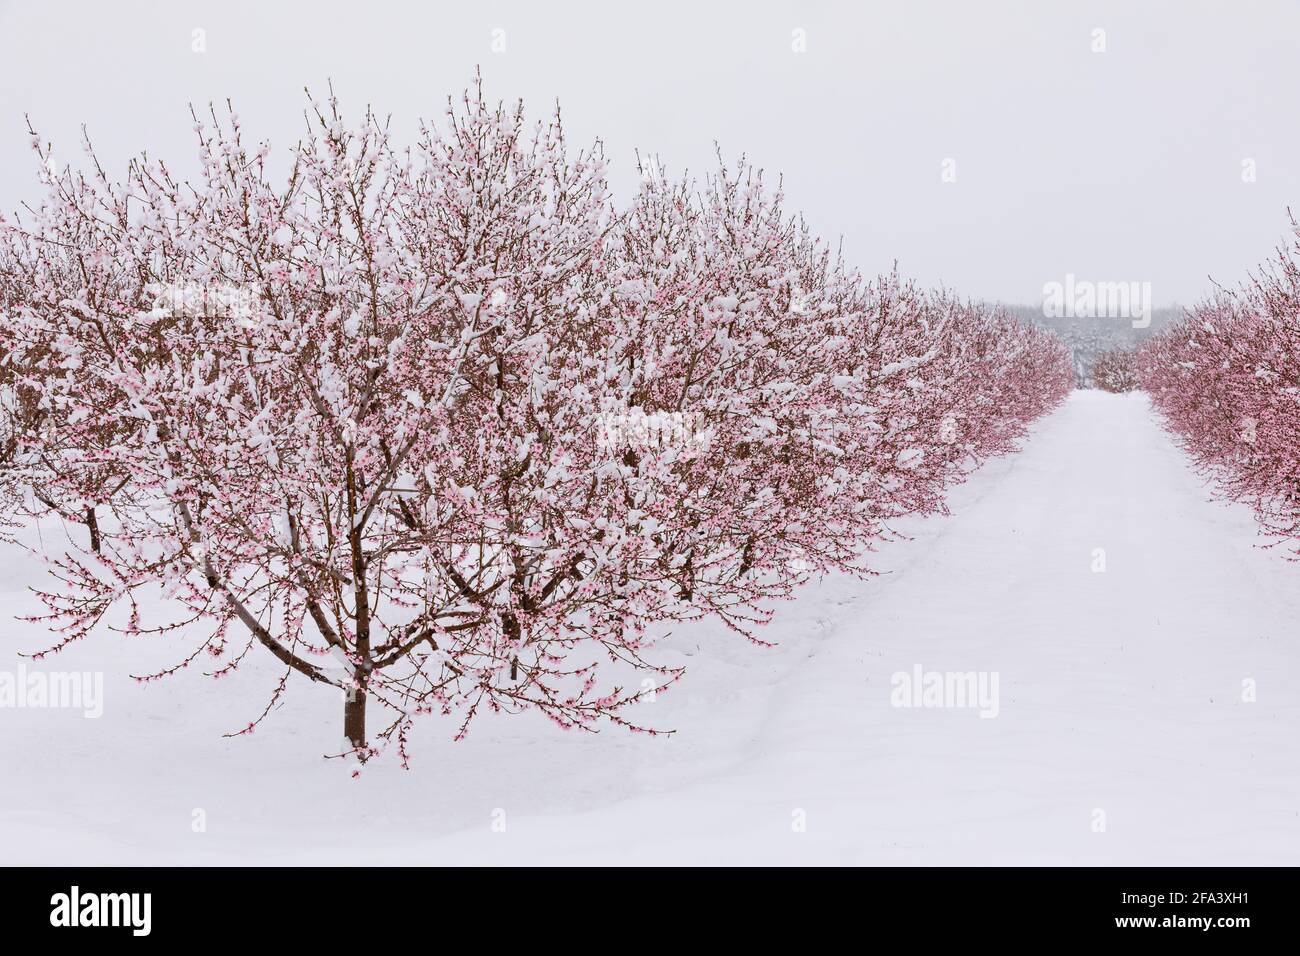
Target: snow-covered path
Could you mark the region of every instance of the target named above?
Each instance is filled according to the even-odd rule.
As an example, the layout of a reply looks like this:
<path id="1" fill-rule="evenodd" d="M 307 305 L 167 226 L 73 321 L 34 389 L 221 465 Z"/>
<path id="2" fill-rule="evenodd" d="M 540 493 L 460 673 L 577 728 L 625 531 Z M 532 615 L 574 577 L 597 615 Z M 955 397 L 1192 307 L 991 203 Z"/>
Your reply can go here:
<path id="1" fill-rule="evenodd" d="M 264 706 L 270 669 L 225 693 L 194 675 L 141 689 L 122 675 L 168 657 L 153 646 L 106 636 L 49 667 L 106 670 L 106 716 L 94 721 L 56 711 L 0 710 L 0 862 L 365 862 L 1295 863 L 1300 855 L 1300 567 L 1260 548 L 1247 511 L 1215 501 L 1150 415 L 1145 397 L 1079 392 L 1038 427 L 1020 455 L 990 463 L 952 496 L 953 516 L 912 523 L 913 540 L 888 546 L 878 558 L 887 573 L 868 583 L 836 579 L 816 584 L 778 615 L 776 651 L 755 650 L 714 628 L 697 628 L 668 638 L 669 658 L 691 665 L 684 685 L 654 704 L 653 722 L 680 732 L 658 741 L 612 731 L 576 738 L 525 717 L 486 724 L 455 746 L 435 721 L 418 727 L 414 769 L 404 773 L 389 759 L 351 781 L 340 762 L 319 759 L 337 737 L 336 702 L 301 688 L 257 736 L 233 741 L 219 737 Z M 997 674 L 996 717 L 970 707 L 906 708 L 891 705 L 891 675 L 915 670 Z M 40 574 L 10 550 L 0 614 L 33 609 L 23 588 Z M 18 624 L 1 646 L 0 670 L 41 641 L 36 628 Z M 206 831 L 194 832 L 195 810 L 202 810 Z"/>

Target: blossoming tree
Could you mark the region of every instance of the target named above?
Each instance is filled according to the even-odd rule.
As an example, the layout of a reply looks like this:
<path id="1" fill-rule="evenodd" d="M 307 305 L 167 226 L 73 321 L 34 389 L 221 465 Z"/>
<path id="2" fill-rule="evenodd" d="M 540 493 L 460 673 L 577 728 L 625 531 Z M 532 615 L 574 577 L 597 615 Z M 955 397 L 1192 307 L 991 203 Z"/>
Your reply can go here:
<path id="1" fill-rule="evenodd" d="M 295 679 L 330 688 L 343 698 L 344 752 L 365 760 L 392 744 L 405 760 L 412 721 L 433 711 L 454 719 L 459 735 L 481 711 L 539 710 L 561 727 L 593 729 L 603 720 L 656 734 L 628 717 L 628 706 L 681 676 L 649 659 L 656 623 L 715 615 L 750 638 L 807 575 L 835 569 L 869 574 L 868 552 L 897 516 L 943 509 L 943 493 L 985 455 L 1003 453 L 1070 388 L 1069 359 L 1056 339 L 942 293 L 925 293 L 891 275 L 868 283 L 815 238 L 753 167 L 723 165 L 702 184 L 649 175 L 625 212 L 611 203 L 600 146 L 572 153 L 558 114 L 528 129 L 521 108 L 489 104 L 477 85 L 404 150 L 374 113 L 348 127 L 335 100 L 308 109 L 309 132 L 278 179 L 268 171 L 269 146 L 246 146 L 237 116 L 195 120 L 202 174 L 180 182 L 165 163 L 140 157 L 116 183 L 92 160 L 93 173 L 46 177 L 49 198 L 32 219 L 4 224 L 3 324 L 5 387 L 21 397 L 9 470 L 64 512 L 101 501 L 113 518 L 85 547 L 52 556 L 46 620 L 60 635 L 51 652 L 93 632 L 122 606 L 128 633 L 184 633 L 190 650 L 155 680 L 202 659 L 222 676 L 260 645 L 284 668 L 257 726 Z"/>

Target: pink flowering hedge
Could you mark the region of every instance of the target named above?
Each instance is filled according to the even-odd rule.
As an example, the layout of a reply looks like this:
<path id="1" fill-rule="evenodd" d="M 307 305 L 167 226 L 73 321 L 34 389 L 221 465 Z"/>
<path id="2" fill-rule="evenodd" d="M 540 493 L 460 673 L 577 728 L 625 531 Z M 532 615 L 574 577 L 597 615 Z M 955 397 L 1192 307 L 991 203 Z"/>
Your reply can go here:
<path id="1" fill-rule="evenodd" d="M 1293 555 L 1300 552 L 1300 387 L 1300 245 L 1300 229 L 1294 245 L 1280 249 L 1275 259 L 1235 292 L 1224 291 L 1188 312 L 1184 320 L 1145 343 L 1139 355 L 1141 382 L 1169 426 L 1203 472 L 1216 480 L 1224 495 L 1251 505 L 1266 533 L 1278 539 Z"/>
<path id="2" fill-rule="evenodd" d="M 235 115 L 195 124 L 202 174 L 181 182 L 164 162 L 141 157 L 116 181 L 91 160 L 87 172 L 42 173 L 46 200 L 4 223 L 0 294 L 7 443 L 3 467 L 11 499 L 89 525 L 84 549 L 52 555 L 46 602 L 60 648 L 100 627 L 119 607 L 128 633 L 164 632 L 189 648 L 173 670 L 194 664 L 224 675 L 252 653 L 270 652 L 284 669 L 266 713 L 292 681 L 320 684 L 343 696 L 345 751 L 365 759 L 391 743 L 401 752 L 417 715 L 445 714 L 462 734 L 480 712 L 538 710 L 562 727 L 592 729 L 603 720 L 644 731 L 628 707 L 681 677 L 653 660 L 653 625 L 711 616 L 758 642 L 774 605 L 810 576 L 834 570 L 868 575 L 870 550 L 899 516 L 943 511 L 945 493 L 986 456 L 1004 453 L 1072 387 L 1071 359 L 1058 339 L 996 312 L 886 276 L 865 279 L 812 234 L 753 167 L 720 168 L 701 182 L 647 176 L 628 206 L 613 204 L 599 145 L 577 153 L 566 144 L 558 117 L 527 129 L 520 109 L 490 105 L 474 90 L 408 148 L 398 148 L 374 114 L 348 127 L 332 102 L 308 110 L 311 134 L 289 154 L 288 176 L 268 173 L 269 146 L 245 144 Z"/>
<path id="3" fill-rule="evenodd" d="M 1140 389 L 1141 385 L 1137 362 L 1136 350 L 1118 347 L 1103 352 L 1097 356 L 1092 369 L 1092 379 L 1096 387 L 1104 391 L 1115 393 L 1124 393 Z"/>

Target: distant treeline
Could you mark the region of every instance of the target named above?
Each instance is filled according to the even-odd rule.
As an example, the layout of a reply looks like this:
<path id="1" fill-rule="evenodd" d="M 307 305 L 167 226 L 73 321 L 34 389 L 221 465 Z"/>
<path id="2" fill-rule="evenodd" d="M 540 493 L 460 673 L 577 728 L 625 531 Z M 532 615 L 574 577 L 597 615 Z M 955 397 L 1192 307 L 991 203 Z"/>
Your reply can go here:
<path id="1" fill-rule="evenodd" d="M 1070 350 L 1074 367 L 1077 387 L 1084 388 L 1096 387 L 1092 377 L 1093 367 L 1100 354 L 1119 347 L 1135 348 L 1146 339 L 1183 315 L 1184 309 L 1180 306 L 1152 309 L 1149 327 L 1134 329 L 1132 319 L 1109 317 L 1046 317 L 1042 307 L 1033 305 L 1005 305 L 1006 309 L 1018 320 L 1051 330 L 1061 337 Z"/>

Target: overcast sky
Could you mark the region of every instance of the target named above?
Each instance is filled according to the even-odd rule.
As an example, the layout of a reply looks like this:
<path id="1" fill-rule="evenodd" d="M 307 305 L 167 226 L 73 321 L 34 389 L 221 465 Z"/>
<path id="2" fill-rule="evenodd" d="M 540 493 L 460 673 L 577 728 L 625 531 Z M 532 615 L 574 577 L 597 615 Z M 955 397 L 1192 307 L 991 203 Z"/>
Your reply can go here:
<path id="1" fill-rule="evenodd" d="M 655 0 L 638 3 L 512 2 L 409 3 L 77 2 L 0 0 L 0 208 L 11 209 L 36 189 L 24 112 L 66 161 L 79 162 L 78 127 L 86 122 L 102 158 L 118 169 L 140 149 L 189 165 L 195 152 L 186 103 L 232 98 L 250 137 L 290 146 L 302 130 L 303 86 L 322 90 L 330 77 L 354 116 L 368 101 L 408 131 L 418 115 L 434 116 L 481 64 L 490 95 L 524 99 L 534 117 L 561 100 L 571 143 L 603 138 L 619 197 L 635 188 L 635 149 L 658 154 L 670 171 L 708 169 L 716 140 L 729 158 L 742 153 L 785 180 L 789 199 L 826 238 L 842 237 L 849 257 L 866 271 L 885 270 L 896 258 L 905 274 L 978 298 L 1037 303 L 1044 283 L 1072 273 L 1082 279 L 1150 281 L 1155 304 L 1193 303 L 1210 289 L 1209 277 L 1233 284 L 1287 236 L 1287 204 L 1300 208 L 1300 7 L 1294 0 L 1210 2 L 980 2 L 976 0 L 780 3 Z M 1257 181 L 1242 182 L 1246 160 L 1253 161 Z M 204 31 L 205 52 L 193 51 L 197 29 Z M 957 181 L 942 181 L 948 158 Z"/>

